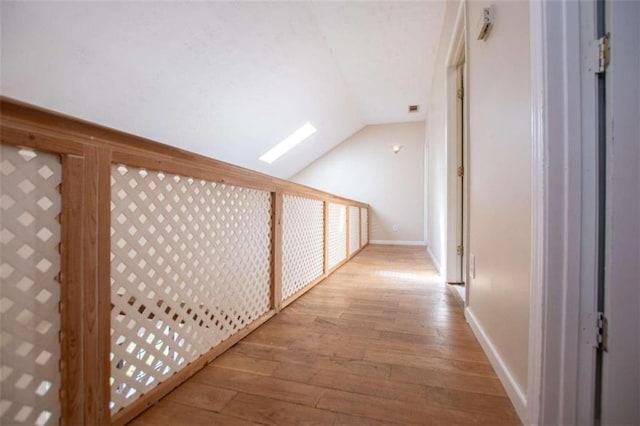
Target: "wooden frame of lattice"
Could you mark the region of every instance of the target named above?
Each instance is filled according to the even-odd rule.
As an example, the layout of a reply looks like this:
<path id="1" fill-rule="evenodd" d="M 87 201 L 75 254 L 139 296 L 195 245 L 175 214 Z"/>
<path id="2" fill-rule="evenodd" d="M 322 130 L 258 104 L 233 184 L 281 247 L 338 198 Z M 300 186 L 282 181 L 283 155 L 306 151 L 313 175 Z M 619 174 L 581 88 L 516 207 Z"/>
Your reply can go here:
<path id="1" fill-rule="evenodd" d="M 361 247 L 368 245 L 369 241 L 369 208 L 360 208 L 360 242 Z"/>
<path id="2" fill-rule="evenodd" d="M 271 196 L 268 192 L 119 165 L 112 168 L 112 209 L 111 334 L 111 411 L 116 413 L 187 365 L 265 314 L 271 306 Z"/>
<path id="3" fill-rule="evenodd" d="M 60 283 L 59 310 L 60 379 L 59 406 L 61 424 L 124 424 L 148 407 L 278 312 L 281 308 L 309 290 L 347 260 L 348 256 L 328 268 L 329 248 L 327 239 L 330 229 L 328 221 L 330 204 L 352 205 L 366 212 L 368 205 L 243 169 L 161 144 L 1 98 L 0 107 L 3 112 L 0 121 L 1 144 L 22 147 L 59 156 L 61 167 L 61 191 L 59 262 L 60 273 L 57 278 Z M 111 286 L 111 175 L 113 165 L 122 164 L 129 168 L 182 176 L 224 185 L 266 192 L 269 205 L 269 220 L 267 239 L 271 245 L 267 254 L 270 273 L 260 281 L 269 294 L 265 313 L 264 308 L 236 326 L 232 333 L 225 334 L 225 340 L 213 339 L 200 347 L 157 386 L 146 390 L 144 395 L 114 414 L 110 413 L 112 365 L 110 354 L 112 345 L 111 326 L 112 301 Z M 285 195 L 317 200 L 322 203 L 323 246 L 321 275 L 283 302 L 283 199 Z M 343 249 L 348 253 L 346 241 Z"/>
<path id="4" fill-rule="evenodd" d="M 347 205 L 335 203 L 328 203 L 328 221 L 327 225 L 328 229 L 328 270 L 331 271 L 337 268 L 348 259 L 348 252 L 347 248 L 348 240 L 348 224 Z"/>
<path id="5" fill-rule="evenodd" d="M 360 208 L 356 206 L 348 206 L 348 257 L 350 258 L 357 254 L 360 249 L 361 245 L 361 237 L 360 230 L 361 232 L 360 221 Z"/>
<path id="6" fill-rule="evenodd" d="M 283 232 L 282 251 L 283 255 L 282 268 L 282 296 L 284 305 L 288 305 L 288 300 L 315 283 L 324 275 L 324 201 L 285 194 L 283 201 Z"/>

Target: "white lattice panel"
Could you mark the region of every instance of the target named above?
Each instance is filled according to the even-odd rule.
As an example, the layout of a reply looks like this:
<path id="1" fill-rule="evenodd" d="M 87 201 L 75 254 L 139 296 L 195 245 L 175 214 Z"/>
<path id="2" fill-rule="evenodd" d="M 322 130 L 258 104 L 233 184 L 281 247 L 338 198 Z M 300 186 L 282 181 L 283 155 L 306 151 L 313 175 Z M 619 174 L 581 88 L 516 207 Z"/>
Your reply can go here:
<path id="1" fill-rule="evenodd" d="M 348 207 L 349 215 L 349 255 L 351 255 L 359 249 L 360 245 L 360 233 L 359 229 L 360 215 L 360 211 L 359 207 L 350 206 Z"/>
<path id="2" fill-rule="evenodd" d="M 346 219 L 347 209 L 345 205 L 329 203 L 328 238 L 328 267 L 331 269 L 345 259 L 347 255 L 347 249 L 346 245 L 347 241 Z"/>
<path id="3" fill-rule="evenodd" d="M 322 201 L 292 196 L 284 195 L 283 202 L 282 281 L 283 300 L 288 298 L 322 275 L 324 259 L 324 205 Z"/>
<path id="4" fill-rule="evenodd" d="M 58 309 L 60 290 L 57 279 L 60 269 L 60 259 L 58 248 L 60 241 L 60 227 L 58 219 L 61 209 L 61 199 L 58 189 L 61 179 L 61 166 L 57 156 L 0 144 L 0 215 L 0 279 L 0 334 L 0 424 L 58 424 L 60 413 L 59 391 L 60 383 L 59 363 L 60 351 L 58 336 L 60 325 Z"/>
<path id="5" fill-rule="evenodd" d="M 271 244 L 271 193 L 174 175 L 118 166 L 112 170 L 112 257 L 111 404 L 112 413 L 123 408 L 163 380 L 264 314 L 270 308 Z"/>
<path id="6" fill-rule="evenodd" d="M 361 221 L 361 246 L 366 246 L 364 245 L 368 244 L 369 239 L 368 234 L 368 209 L 366 208 L 362 208 L 360 209 Z"/>

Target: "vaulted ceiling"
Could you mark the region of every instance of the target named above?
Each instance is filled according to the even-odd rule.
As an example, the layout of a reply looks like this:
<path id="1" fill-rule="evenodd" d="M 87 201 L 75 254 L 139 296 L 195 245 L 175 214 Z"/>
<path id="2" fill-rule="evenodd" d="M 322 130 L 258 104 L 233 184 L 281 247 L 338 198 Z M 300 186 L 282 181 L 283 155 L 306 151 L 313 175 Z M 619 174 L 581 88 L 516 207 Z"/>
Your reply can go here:
<path id="1" fill-rule="evenodd" d="M 287 178 L 368 124 L 423 120 L 444 9 L 444 2 L 258 2 L 2 2 L 1 90 L 3 95 L 263 172 Z M 308 121 L 318 129 L 315 134 L 271 165 L 258 161 L 258 157 Z M 420 104 L 419 113 L 407 113 L 409 104 Z"/>

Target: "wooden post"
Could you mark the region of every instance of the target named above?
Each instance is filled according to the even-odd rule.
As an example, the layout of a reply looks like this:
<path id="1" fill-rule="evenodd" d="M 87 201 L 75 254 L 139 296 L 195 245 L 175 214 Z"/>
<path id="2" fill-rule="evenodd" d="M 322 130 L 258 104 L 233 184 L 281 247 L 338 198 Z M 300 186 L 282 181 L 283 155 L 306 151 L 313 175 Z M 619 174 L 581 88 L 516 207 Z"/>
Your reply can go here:
<path id="1" fill-rule="evenodd" d="M 328 264 L 329 264 L 328 254 L 329 254 L 329 221 L 329 202 L 325 200 L 323 204 L 324 206 L 324 210 L 323 212 L 324 216 L 323 220 L 324 234 L 324 240 L 323 249 L 324 247 L 323 256 L 324 260 L 323 273 L 324 275 L 328 274 L 329 270 Z"/>
<path id="2" fill-rule="evenodd" d="M 280 192 L 273 192 L 272 195 L 272 270 L 271 296 L 272 298 L 271 303 L 272 307 L 276 312 L 280 311 L 282 304 L 282 222 L 283 200 L 283 194 Z"/>
<path id="3" fill-rule="evenodd" d="M 367 206 L 366 210 L 367 212 L 367 238 L 366 245 L 368 245 L 371 238 L 371 219 L 370 210 Z"/>
<path id="4" fill-rule="evenodd" d="M 86 145 L 84 154 L 83 225 L 83 341 L 84 415 L 84 425 L 110 424 L 109 404 L 110 396 L 110 362 L 109 358 L 110 348 L 110 194 L 111 148 Z"/>
<path id="5" fill-rule="evenodd" d="M 84 405 L 82 359 L 82 297 L 82 245 L 83 225 L 82 227 L 84 166 L 82 157 L 63 155 L 62 160 L 62 184 L 61 188 L 62 208 L 60 221 L 61 231 L 60 257 L 61 263 L 61 270 L 59 280 L 61 288 L 60 305 L 61 327 L 60 326 L 61 360 L 60 366 L 61 374 L 61 425 L 75 425 L 84 424 Z"/>
<path id="6" fill-rule="evenodd" d="M 350 257 L 350 209 L 350 205 L 345 205 L 346 217 L 345 219 L 346 223 L 346 257 L 344 258 L 349 259 Z"/>
<path id="7" fill-rule="evenodd" d="M 358 246 L 361 250 L 363 248 L 362 239 L 362 207 L 358 207 L 358 223 L 359 221 L 358 228 Z"/>

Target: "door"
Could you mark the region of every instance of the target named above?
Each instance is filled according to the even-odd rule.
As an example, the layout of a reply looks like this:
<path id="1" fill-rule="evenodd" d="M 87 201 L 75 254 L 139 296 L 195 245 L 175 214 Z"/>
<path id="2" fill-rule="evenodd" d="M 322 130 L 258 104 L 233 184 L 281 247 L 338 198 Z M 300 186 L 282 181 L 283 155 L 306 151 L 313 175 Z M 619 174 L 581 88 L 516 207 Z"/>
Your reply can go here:
<path id="1" fill-rule="evenodd" d="M 602 425 L 640 424 L 640 267 L 640 120 L 640 24 L 640 1 L 607 1 L 604 10 L 606 31 L 610 32 L 610 63 L 605 73 L 606 85 L 606 119 L 605 172 L 606 178 L 604 256 L 604 288 L 602 294 L 602 306 L 607 319 L 606 348 L 602 353 L 600 399 L 600 419 Z"/>

